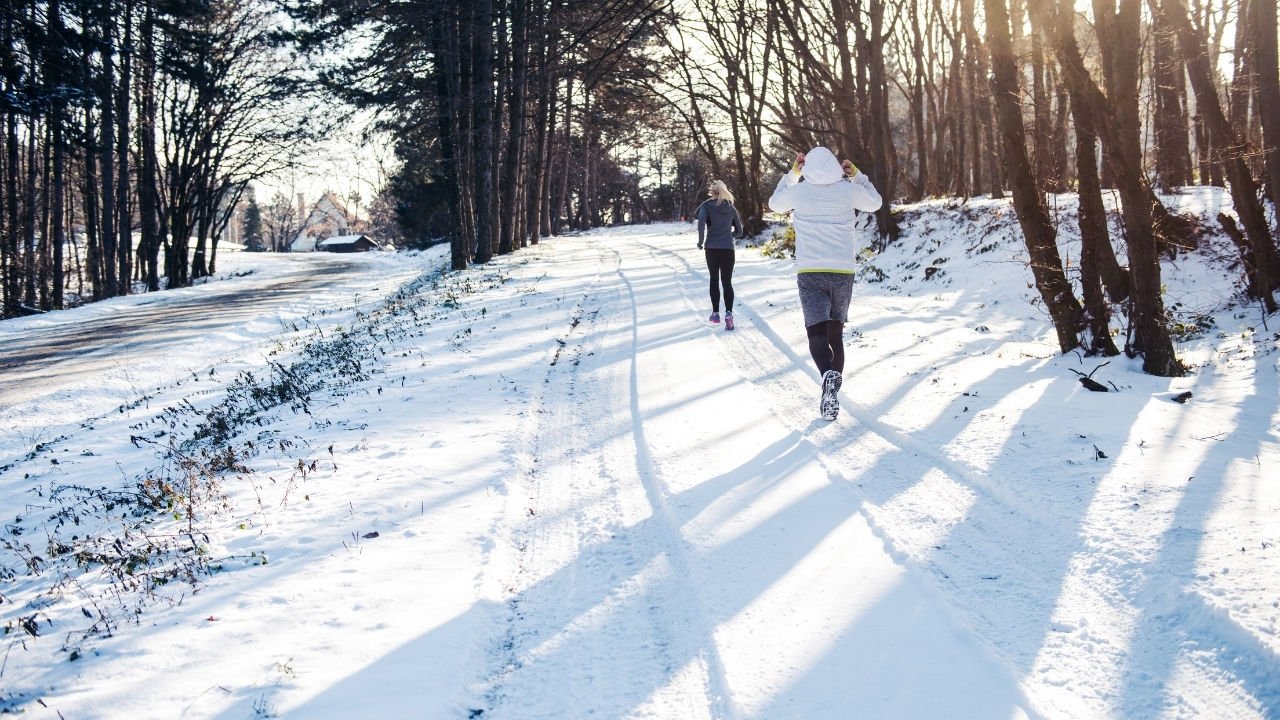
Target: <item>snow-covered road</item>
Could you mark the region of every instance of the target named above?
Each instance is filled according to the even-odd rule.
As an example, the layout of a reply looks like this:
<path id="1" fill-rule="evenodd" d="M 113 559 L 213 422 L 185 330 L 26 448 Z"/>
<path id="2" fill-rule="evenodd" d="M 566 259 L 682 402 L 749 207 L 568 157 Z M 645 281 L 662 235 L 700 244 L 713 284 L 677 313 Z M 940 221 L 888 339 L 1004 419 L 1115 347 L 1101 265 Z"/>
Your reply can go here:
<path id="1" fill-rule="evenodd" d="M 82 422 L 90 422 L 177 379 L 214 368 L 227 368 L 244 354 L 259 354 L 274 337 L 306 318 L 321 318 L 329 303 L 377 299 L 417 274 L 416 268 L 327 253 L 261 255 L 272 271 L 257 272 L 254 254 L 224 253 L 223 263 L 243 276 L 174 290 L 109 299 L 68 312 L 41 315 L 0 324 L 0 422 L 7 430 L 0 434 L 0 465 L 24 447 L 6 441 L 33 444 L 60 436 Z"/>
<path id="2" fill-rule="evenodd" d="M 507 636 L 502 641 L 490 692 L 494 717 L 810 718 L 840 716 L 853 707 L 863 717 L 1024 717 L 1024 702 L 1015 683 L 950 615 L 943 601 L 890 556 L 861 511 L 859 493 L 843 479 L 841 449 L 855 432 L 853 424 L 818 420 L 816 376 L 752 308 L 749 279 L 735 312 L 741 323 L 733 334 L 703 323 L 705 286 L 693 252 L 676 252 L 668 243 L 639 235 L 618 243 L 579 242 L 556 258 L 557 272 L 577 276 L 581 288 L 558 362 L 551 367 L 520 436 L 529 438 L 515 501 L 516 543 Z"/>
<path id="3" fill-rule="evenodd" d="M 99 311 L 97 319 L 78 318 L 68 323 L 57 312 L 43 322 L 30 322 L 31 331 L 5 337 L 0 347 L 0 396 L 15 406 L 82 384 L 81 375 L 95 371 L 105 363 L 145 362 L 152 356 L 162 360 L 175 354 L 175 349 L 201 342 L 286 308 L 296 312 L 317 289 L 328 289 L 342 281 L 342 275 L 357 275 L 361 265 L 336 254 L 297 254 L 272 257 L 273 261 L 289 264 L 289 271 L 264 277 L 248 277 L 236 284 L 218 283 L 166 293 L 136 296 L 118 304 L 111 314 L 101 313 L 111 302 L 92 308 Z"/>
<path id="4" fill-rule="evenodd" d="M 0 556 L 17 574 L 0 584 L 0 620 L 12 629 L 0 653 L 0 706 L 41 718 L 536 718 L 1267 718 L 1280 714 L 1279 490 L 1261 476 L 1279 460 L 1276 348 L 1240 338 L 1181 349 L 1201 370 L 1182 381 L 1152 378 L 1120 359 L 1098 373 L 1120 393 L 1083 392 L 1025 291 L 1016 241 L 970 255 L 959 231 L 950 247 L 912 235 L 876 261 L 890 281 L 858 284 L 848 332 L 847 381 L 839 420 L 822 422 L 790 264 L 741 249 L 735 276 L 737 331 L 707 324 L 706 274 L 690 226 L 670 224 L 563 236 L 461 273 L 440 273 L 445 253 L 366 258 L 340 282 L 181 346 L 107 406 L 136 355 L 95 354 L 75 383 L 10 417 L 62 428 L 28 456 L 36 426 L 0 435 L 13 466 L 0 474 L 0 496 L 15 543 L 117 531 L 53 523 L 57 493 L 172 471 L 162 443 L 136 441 L 193 426 L 221 403 L 237 377 L 242 396 L 287 377 L 336 375 L 304 404 L 257 405 L 229 446 L 249 468 L 225 476 L 226 508 L 203 517 L 200 551 L 223 568 L 191 588 L 175 582 L 137 599 L 103 570 L 66 564 L 21 573 L 22 548 Z M 87 620 L 116 609 L 112 634 L 86 633 Z M 41 330 L 28 318 L 0 329 L 7 339 Z M 266 277 L 287 275 L 289 267 L 245 256 Z M 1188 407 L 1161 399 L 1192 387 L 1198 400 Z M 926 284 L 915 270 L 927 263 L 944 269 Z M 144 530 L 184 532 L 181 519 Z M 28 617 L 39 636 L 15 632 Z"/>

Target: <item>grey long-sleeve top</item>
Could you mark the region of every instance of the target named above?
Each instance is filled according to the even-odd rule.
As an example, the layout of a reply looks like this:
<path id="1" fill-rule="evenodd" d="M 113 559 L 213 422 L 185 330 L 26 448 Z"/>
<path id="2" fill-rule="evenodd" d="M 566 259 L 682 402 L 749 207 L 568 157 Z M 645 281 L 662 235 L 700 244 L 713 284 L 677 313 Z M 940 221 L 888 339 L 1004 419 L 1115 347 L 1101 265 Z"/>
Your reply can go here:
<path id="1" fill-rule="evenodd" d="M 735 207 L 727 201 L 709 199 L 701 204 L 697 211 L 699 243 L 709 249 L 734 249 L 734 238 L 743 232 L 742 223 Z"/>

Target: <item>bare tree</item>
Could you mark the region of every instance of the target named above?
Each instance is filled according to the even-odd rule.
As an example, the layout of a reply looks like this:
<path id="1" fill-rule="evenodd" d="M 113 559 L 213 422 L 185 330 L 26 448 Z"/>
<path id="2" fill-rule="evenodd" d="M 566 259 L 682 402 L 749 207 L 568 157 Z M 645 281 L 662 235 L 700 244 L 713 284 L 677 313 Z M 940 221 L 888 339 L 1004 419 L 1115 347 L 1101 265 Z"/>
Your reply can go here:
<path id="1" fill-rule="evenodd" d="M 1253 3 L 1253 23 L 1257 40 L 1256 59 L 1257 69 L 1257 98 L 1258 114 L 1261 124 L 1269 196 L 1275 204 L 1280 205 L 1280 57 L 1277 50 L 1277 8 L 1275 3 L 1259 1 Z"/>
<path id="2" fill-rule="evenodd" d="M 1126 350 L 1144 355 L 1144 371 L 1159 376 L 1179 376 L 1184 370 L 1175 355 L 1167 326 L 1161 291 L 1159 256 L 1157 251 L 1154 213 L 1163 210 L 1146 183 L 1141 167 L 1137 94 L 1137 71 L 1138 13 L 1135 0 L 1123 0 L 1119 14 L 1103 0 L 1095 0 L 1095 17 L 1102 43 L 1114 42 L 1105 66 L 1114 100 L 1103 94 L 1086 68 L 1074 34 L 1074 10 L 1066 1 L 1036 0 L 1029 8 L 1041 17 L 1040 25 L 1051 29 L 1053 46 L 1075 101 L 1095 119 L 1095 127 L 1103 139 L 1105 158 L 1121 194 L 1129 256 L 1133 338 Z"/>
<path id="3" fill-rule="evenodd" d="M 1250 295 L 1262 300 L 1268 312 L 1276 312 L 1275 292 L 1280 286 L 1280 255 L 1271 236 L 1258 194 L 1258 188 L 1246 161 L 1250 153 L 1244 133 L 1233 127 L 1222 109 L 1213 75 L 1206 42 L 1192 29 L 1184 0 L 1163 0 L 1159 7 L 1161 14 L 1177 37 L 1187 68 L 1199 111 L 1214 145 L 1223 149 L 1222 158 L 1229 184 L 1235 210 L 1240 217 L 1246 242 L 1240 247 L 1248 281 Z"/>
<path id="4" fill-rule="evenodd" d="M 262 209 L 261 222 L 263 236 L 269 249 L 276 252 L 288 252 L 290 244 L 300 231 L 303 220 L 291 195 L 278 190 L 273 196 L 269 204 Z"/>
<path id="5" fill-rule="evenodd" d="M 1037 186 L 1035 175 L 1027 153 L 1021 107 L 1017 65 L 1012 46 L 1009 15 L 1005 0 L 984 0 L 987 20 L 986 36 L 992 62 L 992 88 L 1003 145 L 1005 164 L 1013 190 L 1014 205 L 1030 256 L 1031 268 L 1041 297 L 1053 321 L 1061 352 L 1067 353 L 1080 345 L 1078 334 L 1082 328 L 1082 310 L 1064 273 L 1056 242 L 1056 232 Z"/>

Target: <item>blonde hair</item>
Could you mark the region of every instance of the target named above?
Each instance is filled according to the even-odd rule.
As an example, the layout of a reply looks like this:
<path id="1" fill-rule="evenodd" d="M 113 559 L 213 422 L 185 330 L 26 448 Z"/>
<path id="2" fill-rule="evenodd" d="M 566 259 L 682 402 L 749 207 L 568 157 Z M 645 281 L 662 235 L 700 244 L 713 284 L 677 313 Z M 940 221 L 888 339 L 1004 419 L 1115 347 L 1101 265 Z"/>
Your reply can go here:
<path id="1" fill-rule="evenodd" d="M 715 180 L 711 182 L 708 194 L 714 200 L 723 200 L 732 205 L 735 200 L 734 195 L 730 192 L 725 183 L 721 180 Z"/>

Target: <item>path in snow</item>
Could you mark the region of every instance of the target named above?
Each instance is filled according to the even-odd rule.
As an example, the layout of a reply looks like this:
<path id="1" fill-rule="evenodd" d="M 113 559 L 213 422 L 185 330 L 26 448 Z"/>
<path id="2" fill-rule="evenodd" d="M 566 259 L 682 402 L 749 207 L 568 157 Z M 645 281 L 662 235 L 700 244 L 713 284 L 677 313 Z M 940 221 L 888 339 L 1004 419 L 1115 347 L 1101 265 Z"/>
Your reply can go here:
<path id="1" fill-rule="evenodd" d="M 1025 703 L 1015 683 L 953 618 L 941 598 L 890 556 L 866 519 L 859 493 L 840 478 L 838 450 L 853 431 L 848 421 L 829 424 L 816 418 L 817 384 L 807 360 L 775 347 L 778 335 L 740 300 L 733 335 L 699 321 L 707 312 L 702 276 L 686 256 L 641 234 L 610 241 L 562 239 L 557 264 L 584 277 L 578 308 L 526 432 L 523 491 L 512 495 L 515 547 L 507 632 L 494 644 L 489 717 L 651 717 L 655 718 L 836 717 L 854 708 L 867 718 L 1026 717 Z"/>

